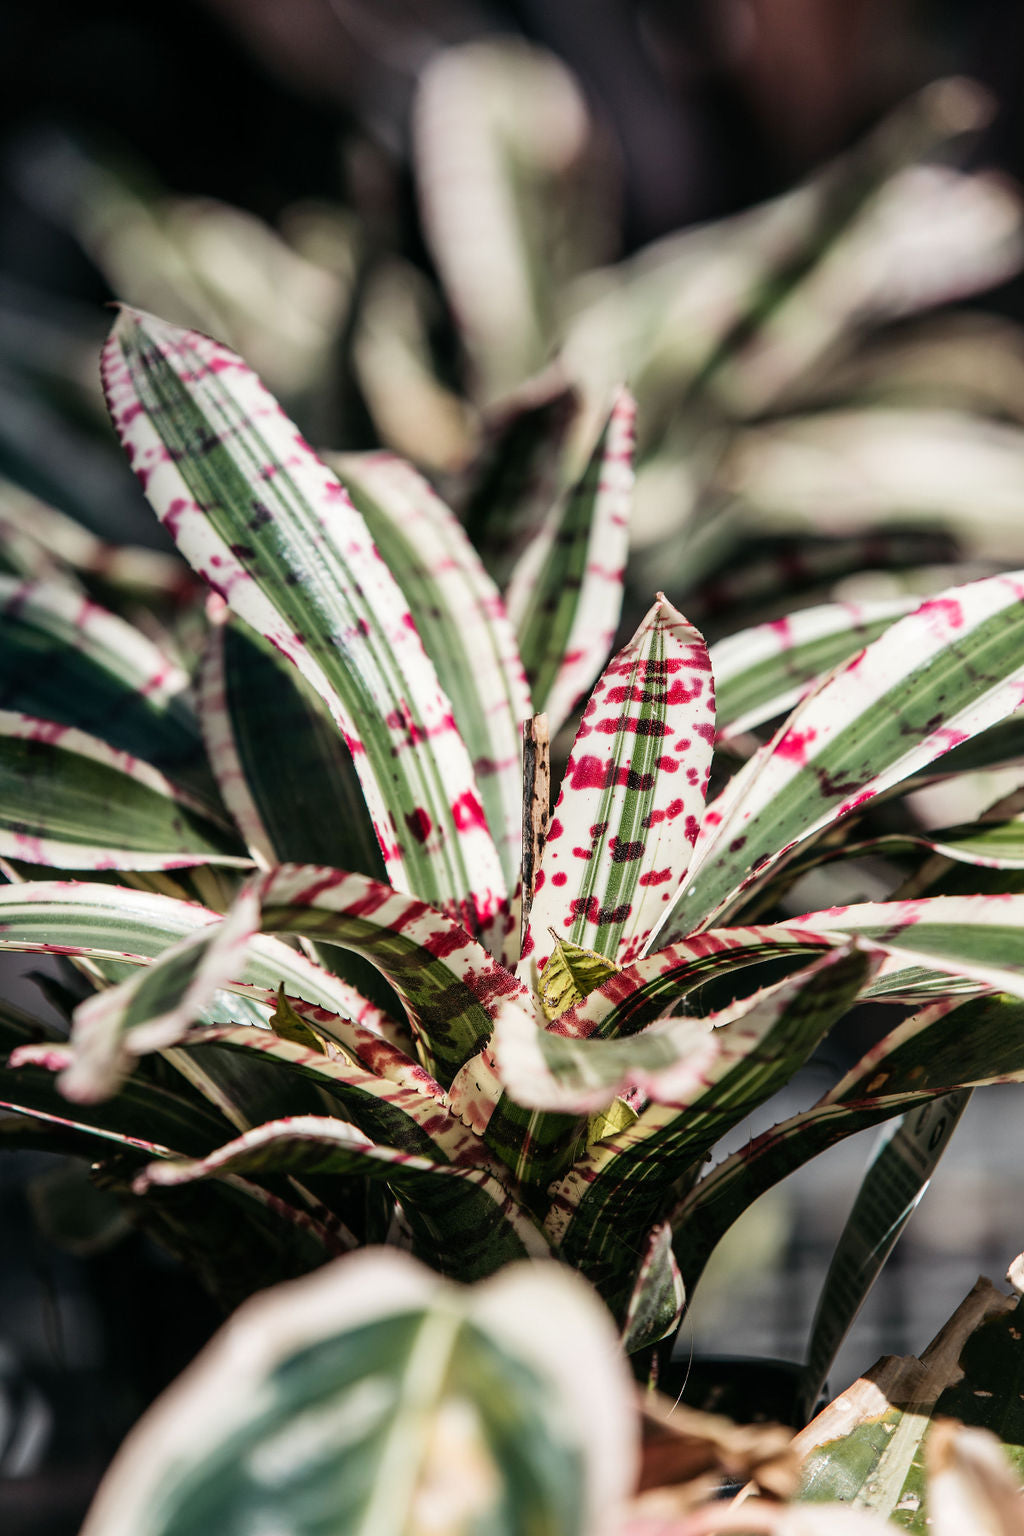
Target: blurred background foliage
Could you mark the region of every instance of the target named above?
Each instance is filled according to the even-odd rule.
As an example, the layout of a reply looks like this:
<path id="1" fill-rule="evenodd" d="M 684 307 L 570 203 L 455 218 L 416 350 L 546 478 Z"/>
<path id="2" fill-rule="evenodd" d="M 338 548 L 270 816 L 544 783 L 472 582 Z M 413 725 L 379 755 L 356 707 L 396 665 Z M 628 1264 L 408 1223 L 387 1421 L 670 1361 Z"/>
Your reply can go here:
<path id="1" fill-rule="evenodd" d="M 318 447 L 393 446 L 438 478 L 500 576 L 512 533 L 530 525 L 622 376 L 639 395 L 641 436 L 629 623 L 658 585 L 714 635 L 791 605 L 795 592 L 826 593 L 862 566 L 926 569 L 903 585 L 928 586 L 933 562 L 1013 560 L 1021 476 L 1021 211 L 1011 180 L 1024 156 L 1019 81 L 1023 21 L 1011 3 L 962 6 L 917 0 L 544 0 L 289 0 L 187 0 L 38 6 L 7 0 L 0 17 L 0 473 L 106 539 L 160 542 L 110 438 L 98 397 L 94 361 L 105 301 L 118 297 L 229 339 L 261 371 Z M 475 524 L 481 489 L 505 474 L 503 518 Z M 0 509 L 24 527 L 32 515 L 7 488 Z M 935 308 L 982 291 L 986 298 L 963 314 Z M 980 82 L 931 85 L 954 72 Z"/>

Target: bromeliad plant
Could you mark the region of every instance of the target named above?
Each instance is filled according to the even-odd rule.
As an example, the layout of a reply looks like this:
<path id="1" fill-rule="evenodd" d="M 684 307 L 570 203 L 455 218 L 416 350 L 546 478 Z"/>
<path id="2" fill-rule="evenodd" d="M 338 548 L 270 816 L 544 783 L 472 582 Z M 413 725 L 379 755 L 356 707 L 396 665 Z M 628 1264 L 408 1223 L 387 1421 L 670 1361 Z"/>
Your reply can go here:
<path id="1" fill-rule="evenodd" d="M 764 1188 L 838 1138 L 981 1082 L 1024 1077 L 1024 898 L 1011 894 L 890 900 L 778 918 L 777 902 L 794 872 L 842 852 L 844 830 L 976 736 L 980 753 L 1024 697 L 1024 576 L 998 576 L 950 591 L 913 611 L 835 606 L 748 632 L 714 651 L 662 595 L 598 679 L 583 714 L 549 825 L 540 708 L 558 725 L 598 673 L 617 621 L 629 499 L 632 401 L 620 393 L 580 480 L 556 505 L 500 597 L 451 514 L 412 469 L 385 455 L 319 461 L 240 358 L 209 338 L 125 309 L 103 355 L 111 415 L 142 486 L 179 548 L 217 595 L 193 712 L 183 676 L 138 633 L 57 585 L 6 582 L 0 622 L 8 678 L 0 724 L 0 835 L 10 883 L 0 889 L 0 945 L 74 957 L 94 980 L 64 1042 L 4 1008 L 3 1133 L 94 1157 L 100 1174 L 229 1300 L 363 1242 L 396 1241 L 449 1277 L 473 1281 L 524 1255 L 556 1255 L 599 1288 L 632 1352 L 670 1331 L 717 1238 Z M 704 1173 L 716 1140 L 793 1076 L 838 1019 L 863 998 L 903 1005 L 902 1021 L 817 1104 Z M 871 1171 L 873 1197 L 849 1234 L 876 1255 L 905 1219 L 908 1148 L 919 1189 L 943 1139 L 922 1133 L 918 1117 L 904 1121 Z M 1022 823 L 1012 818 L 921 840 L 968 864 L 1024 868 Z M 708 801 L 714 740 L 777 715 L 798 703 L 771 739 Z M 847 1320 L 850 1286 L 826 1299 L 810 1375 Z"/>

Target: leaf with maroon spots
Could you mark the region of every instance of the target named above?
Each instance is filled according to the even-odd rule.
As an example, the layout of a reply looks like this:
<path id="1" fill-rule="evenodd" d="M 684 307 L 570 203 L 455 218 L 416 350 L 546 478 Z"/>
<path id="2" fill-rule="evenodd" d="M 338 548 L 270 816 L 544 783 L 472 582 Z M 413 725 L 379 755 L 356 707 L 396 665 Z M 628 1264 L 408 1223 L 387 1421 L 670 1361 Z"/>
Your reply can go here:
<path id="1" fill-rule="evenodd" d="M 381 971 L 407 1008 L 424 1064 L 447 1088 L 458 1070 L 487 1042 L 497 1016 L 505 1009 L 524 1010 L 532 1025 L 537 1018 L 528 992 L 514 976 L 455 923 L 422 902 L 365 877 L 325 868 L 286 865 L 265 876 L 259 887 L 264 930 L 298 934 L 360 953 Z"/>
<path id="2" fill-rule="evenodd" d="M 622 965 L 640 954 L 687 867 L 703 806 L 714 736 L 714 688 L 706 649 L 700 635 L 660 596 L 628 645 L 613 658 L 595 688 L 580 725 L 548 831 L 520 971 L 536 984 L 551 951 L 550 928 L 561 939 L 596 952 Z"/>
<path id="3" fill-rule="evenodd" d="M 428 484 L 409 464 L 387 453 L 331 455 L 327 458 L 365 521 L 375 544 L 402 591 L 424 645 L 452 707 L 458 729 L 468 749 L 489 826 L 499 852 L 508 889 L 515 889 L 521 865 L 522 722 L 531 715 L 530 692 L 504 602 L 455 516 Z"/>
<path id="4" fill-rule="evenodd" d="M 293 663 L 328 705 L 354 759 L 391 881 L 450 911 L 475 932 L 492 922 L 505 900 L 505 884 L 465 747 L 400 590 L 373 546 L 368 530 L 336 478 L 315 456 L 252 372 L 233 352 L 208 338 L 127 309 L 122 311 L 104 351 L 103 373 L 111 414 L 134 468 L 165 526 L 190 562 L 236 612 Z"/>
<path id="5" fill-rule="evenodd" d="M 241 842 L 219 811 L 172 785 L 160 770 L 72 727 L 0 710 L 0 855 L 10 859 L 57 869 L 110 870 L 164 870 L 209 864 L 243 868 L 252 865 Z"/>
<path id="6" fill-rule="evenodd" d="M 725 740 L 791 710 L 815 681 L 884 632 L 895 620 L 919 606 L 916 598 L 902 598 L 862 603 L 835 603 L 811 607 L 730 636 L 709 647 L 716 690 L 718 740 Z"/>
<path id="7" fill-rule="evenodd" d="M 316 1116 L 295 1116 L 256 1127 L 202 1159 L 153 1162 L 136 1180 L 135 1189 L 140 1194 L 153 1187 L 179 1186 L 201 1179 L 234 1175 L 354 1175 L 385 1182 L 399 1197 L 414 1235 L 414 1249 L 454 1278 L 467 1281 L 482 1278 L 516 1258 L 549 1255 L 550 1249 L 536 1226 L 489 1171 L 440 1162 L 376 1144 L 355 1127 L 338 1120 Z M 446 1235 L 442 1247 L 436 1242 L 439 1229 Z"/>
<path id="8" fill-rule="evenodd" d="M 736 908 L 747 894 L 764 882 L 791 852 L 870 801 L 941 758 L 954 747 L 1009 716 L 1024 700 L 1024 573 L 1011 573 L 956 587 L 930 599 L 833 672 L 804 698 L 771 740 L 744 767 L 707 809 L 689 872 L 658 936 L 667 945 Z"/>
<path id="9" fill-rule="evenodd" d="M 847 1137 L 956 1090 L 993 1083 L 1024 1080 L 1024 1002 L 998 994 L 957 1003 L 947 998 L 904 1020 L 864 1055 L 813 1107 L 778 1123 L 710 1170 L 679 1203 L 672 1215 L 676 1253 L 691 1297 L 708 1256 L 737 1217 L 761 1194 L 823 1151 Z"/>
<path id="10" fill-rule="evenodd" d="M 650 1078 L 642 1072 L 643 1086 L 659 1093 L 623 1133 L 595 1145 L 551 1191 L 551 1209 L 544 1228 L 564 1258 L 598 1284 L 614 1313 L 622 1316 L 628 1303 L 635 1258 L 652 1226 L 668 1214 L 667 1208 L 678 1196 L 678 1183 L 694 1177 L 710 1148 L 726 1132 L 791 1079 L 831 1027 L 854 1002 L 880 958 L 848 946 L 824 956 L 785 981 L 725 1010 L 689 1069 L 685 1054 L 674 1064 L 653 1049 Z M 619 1081 L 630 1073 L 622 1047 L 638 1052 L 648 1035 L 656 1043 L 684 1022 L 676 1019 L 627 1041 L 571 1042 L 576 1049 L 619 1053 Z M 682 1268 L 688 1294 L 692 1294 L 690 1275 Z"/>
<path id="11" fill-rule="evenodd" d="M 512 574 L 507 593 L 508 612 L 516 629 L 521 655 L 531 687 L 534 711 L 547 713 L 553 736 L 599 672 L 612 645 L 621 611 L 633 477 L 635 402 L 625 389 L 619 395 L 580 480 L 557 502 L 543 527 L 527 547 Z"/>

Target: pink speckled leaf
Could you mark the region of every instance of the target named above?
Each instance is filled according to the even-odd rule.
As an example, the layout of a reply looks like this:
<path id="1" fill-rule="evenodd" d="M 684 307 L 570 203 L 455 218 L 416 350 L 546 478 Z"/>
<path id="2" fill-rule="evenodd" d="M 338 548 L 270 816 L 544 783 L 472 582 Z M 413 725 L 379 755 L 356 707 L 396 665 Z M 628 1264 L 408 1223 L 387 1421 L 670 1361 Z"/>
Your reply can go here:
<path id="1" fill-rule="evenodd" d="M 898 618 L 918 607 L 917 600 L 909 597 L 860 603 L 831 603 L 805 609 L 729 636 L 709 648 L 715 682 L 719 741 L 748 730 L 793 708 L 819 677 L 875 639 Z"/>
<path id="2" fill-rule="evenodd" d="M 549 1248 L 533 1221 L 486 1169 L 458 1166 L 378 1145 L 354 1126 L 323 1116 L 295 1116 L 258 1126 L 203 1159 L 153 1162 L 134 1182 L 137 1194 L 154 1187 L 178 1186 L 207 1178 L 231 1175 L 316 1174 L 356 1175 L 384 1181 L 398 1194 L 415 1237 L 415 1249 L 426 1253 L 443 1271 L 463 1280 L 477 1279 L 517 1257 L 549 1255 Z M 437 1248 L 438 1227 L 447 1232 L 444 1250 Z"/>
<path id="3" fill-rule="evenodd" d="M 0 712 L 0 856 L 57 869 L 110 870 L 165 870 L 206 864 L 245 867 L 251 864 L 235 833 L 215 810 L 171 783 L 158 769 L 81 731 L 58 723 L 4 710 Z"/>
<path id="4" fill-rule="evenodd" d="M 580 480 L 557 502 L 543 527 L 524 551 L 511 576 L 506 598 L 532 691 L 534 711 L 547 713 L 552 736 L 598 674 L 613 642 L 621 610 L 632 492 L 635 403 L 628 391 L 621 390 Z"/>
<path id="5" fill-rule="evenodd" d="M 447 1088 L 458 1070 L 488 1041 L 496 1018 L 504 1008 L 524 1009 L 532 1021 L 537 1016 L 527 989 L 460 926 L 425 903 L 363 876 L 315 866 L 285 865 L 265 876 L 259 886 L 265 931 L 299 933 L 318 942 L 334 943 L 363 955 L 382 972 L 406 1005 L 424 1063 Z"/>
<path id="6" fill-rule="evenodd" d="M 475 932 L 491 922 L 504 902 L 505 884 L 465 747 L 400 590 L 373 546 L 368 530 L 336 478 L 315 456 L 249 368 L 229 349 L 206 337 L 127 309 L 122 311 L 104 351 L 104 383 L 115 426 L 149 498 L 185 556 L 234 610 L 295 664 L 329 707 L 353 755 L 391 880 L 454 913 Z"/>
<path id="7" fill-rule="evenodd" d="M 133 1058 L 178 1043 L 219 990 L 244 973 L 248 942 L 257 930 L 260 907 L 251 886 L 242 893 L 224 922 L 205 926 L 169 947 L 151 964 L 118 985 L 87 998 L 75 1011 L 71 1037 L 72 1058 L 60 1081 L 61 1092 L 71 1100 L 89 1103 L 112 1095 L 131 1068 Z"/>
<path id="8" fill-rule="evenodd" d="M 925 898 L 902 902 L 868 903 L 803 914 L 778 924 L 710 929 L 648 955 L 606 981 L 557 1021 L 560 1032 L 572 1036 L 612 1039 L 636 1034 L 703 982 L 787 953 L 799 954 L 844 944 L 854 935 L 886 956 L 864 995 L 882 1001 L 920 1005 L 933 997 L 968 996 L 991 988 L 1024 996 L 1024 896 L 1007 894 Z"/>
<path id="9" fill-rule="evenodd" d="M 522 846 L 522 770 L 521 725 L 532 713 L 529 688 L 503 599 L 455 516 L 423 477 L 404 461 L 387 453 L 328 456 L 404 595 L 424 645 L 452 706 L 458 729 L 470 753 L 487 820 L 499 852 L 508 889 L 513 891 L 519 878 Z"/>
<path id="10" fill-rule="evenodd" d="M 713 922 L 769 876 L 792 850 L 1015 710 L 1024 700 L 1024 573 L 1011 573 L 953 588 L 930 599 L 825 678 L 795 709 L 773 739 L 746 764 L 707 810 L 688 876 L 657 938 L 667 944 Z"/>
<path id="11" fill-rule="evenodd" d="M 714 734 L 714 689 L 706 647 L 699 633 L 661 596 L 628 645 L 611 660 L 588 702 L 550 822 L 520 969 L 535 985 L 553 947 L 550 933 L 624 964 L 639 955 L 687 868 L 704 802 Z"/>

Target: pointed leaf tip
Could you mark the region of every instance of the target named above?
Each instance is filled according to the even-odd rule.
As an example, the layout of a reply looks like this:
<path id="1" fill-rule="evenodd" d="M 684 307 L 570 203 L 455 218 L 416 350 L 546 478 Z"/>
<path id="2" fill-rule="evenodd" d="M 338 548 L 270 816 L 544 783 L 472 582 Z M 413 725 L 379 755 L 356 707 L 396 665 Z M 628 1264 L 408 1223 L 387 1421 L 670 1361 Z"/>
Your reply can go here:
<path id="1" fill-rule="evenodd" d="M 710 768 L 715 725 L 713 676 L 704 639 L 666 599 L 657 600 L 628 645 L 612 659 L 587 703 L 548 831 L 523 959 L 535 986 L 551 952 L 547 934 L 551 927 L 560 938 L 626 965 L 642 952 L 686 871 L 699 829 Z"/>

